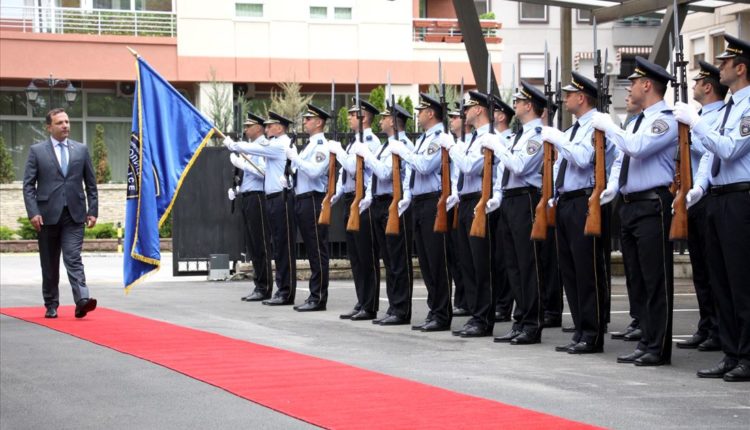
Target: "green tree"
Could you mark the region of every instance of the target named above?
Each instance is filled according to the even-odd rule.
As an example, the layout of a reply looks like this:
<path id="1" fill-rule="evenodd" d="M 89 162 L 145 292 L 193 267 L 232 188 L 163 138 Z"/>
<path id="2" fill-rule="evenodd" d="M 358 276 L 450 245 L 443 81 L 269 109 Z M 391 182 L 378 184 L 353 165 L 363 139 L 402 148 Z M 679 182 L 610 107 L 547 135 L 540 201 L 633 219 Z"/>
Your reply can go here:
<path id="1" fill-rule="evenodd" d="M 0 183 L 8 183 L 12 182 L 15 178 L 15 174 L 14 170 L 13 161 L 10 152 L 7 150 L 4 139 L 1 135 L 0 137 Z"/>
<path id="2" fill-rule="evenodd" d="M 405 125 L 405 131 L 409 132 L 416 130 L 415 123 L 415 119 L 414 115 L 416 114 L 414 110 L 414 105 L 411 97 L 407 95 L 405 98 L 403 96 L 399 96 L 397 100 L 397 104 L 401 106 L 408 112 L 412 114 L 412 119 L 408 119 Z"/>
<path id="3" fill-rule="evenodd" d="M 373 89 L 369 96 L 368 102 L 375 106 L 381 113 L 385 108 L 385 89 L 382 85 Z M 375 120 L 372 126 L 372 130 L 374 133 L 378 133 L 381 131 L 379 121 Z"/>
<path id="4" fill-rule="evenodd" d="M 95 135 L 93 147 L 93 162 L 97 183 L 106 183 L 110 181 L 111 177 L 111 172 L 108 163 L 108 152 L 104 137 L 104 126 L 98 123 L 95 127 Z"/>
<path id="5" fill-rule="evenodd" d="M 348 119 L 348 106 L 342 106 L 339 110 L 337 116 L 337 131 L 340 133 L 346 133 L 350 131 Z"/>
<path id="6" fill-rule="evenodd" d="M 301 85 L 296 82 L 283 82 L 278 84 L 281 90 L 272 89 L 270 105 L 268 109 L 277 113 L 293 121 L 292 129 L 302 132 L 302 115 L 306 110 L 307 103 L 310 103 L 314 95 L 303 96 L 301 93 Z"/>

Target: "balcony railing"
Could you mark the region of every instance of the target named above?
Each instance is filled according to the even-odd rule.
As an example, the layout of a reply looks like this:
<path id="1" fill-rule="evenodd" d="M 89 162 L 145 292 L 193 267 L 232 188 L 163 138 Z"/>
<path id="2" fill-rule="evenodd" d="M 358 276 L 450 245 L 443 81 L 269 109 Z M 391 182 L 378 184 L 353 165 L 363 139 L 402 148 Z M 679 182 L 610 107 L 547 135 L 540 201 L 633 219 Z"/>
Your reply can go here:
<path id="1" fill-rule="evenodd" d="M 420 42 L 453 43 L 463 43 L 463 36 L 457 19 L 453 19 L 422 18 L 413 20 L 413 41 Z M 498 30 L 503 26 L 499 22 L 492 20 L 481 20 L 480 24 L 486 43 L 499 43 L 503 40 L 498 36 Z"/>
<path id="2" fill-rule="evenodd" d="M 176 37 L 176 15 L 172 12 L 148 11 L 123 11 L 115 10 L 28 6 L 26 7 L 1 5 L 0 10 L 0 30 L 40 33 L 73 34 L 116 35 L 141 36 L 170 37 Z"/>

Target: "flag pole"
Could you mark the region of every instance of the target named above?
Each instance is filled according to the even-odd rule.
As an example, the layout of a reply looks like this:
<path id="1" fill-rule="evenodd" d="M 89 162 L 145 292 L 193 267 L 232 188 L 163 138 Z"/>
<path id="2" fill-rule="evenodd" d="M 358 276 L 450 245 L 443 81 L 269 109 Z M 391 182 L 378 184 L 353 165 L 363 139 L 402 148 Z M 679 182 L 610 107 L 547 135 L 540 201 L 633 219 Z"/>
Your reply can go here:
<path id="1" fill-rule="evenodd" d="M 126 46 L 126 47 L 134 57 L 138 58 L 140 57 L 139 53 L 134 50 L 128 46 Z"/>

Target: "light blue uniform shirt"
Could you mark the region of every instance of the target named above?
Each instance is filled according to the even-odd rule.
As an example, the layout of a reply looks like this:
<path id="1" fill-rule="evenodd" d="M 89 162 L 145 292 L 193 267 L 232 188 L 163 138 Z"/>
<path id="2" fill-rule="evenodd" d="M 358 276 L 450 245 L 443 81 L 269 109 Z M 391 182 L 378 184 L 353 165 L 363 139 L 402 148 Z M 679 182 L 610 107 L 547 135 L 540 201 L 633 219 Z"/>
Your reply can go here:
<path id="1" fill-rule="evenodd" d="M 414 175 L 414 184 L 410 188 L 411 195 L 415 196 L 435 192 L 441 190 L 441 181 L 440 177 L 441 173 L 440 138 L 445 137 L 443 132 L 444 130 L 442 123 L 438 123 L 422 134 L 414 144 L 415 148 L 414 152 L 402 157 L 409 165 L 410 175 L 406 177 L 405 189 L 410 186 L 410 176 Z"/>
<path id="2" fill-rule="evenodd" d="M 244 173 L 241 185 L 240 186 L 240 192 L 259 191 L 264 191 L 265 169 L 265 161 L 262 157 L 255 155 L 246 155 L 255 166 L 254 168 L 248 161 L 241 157 L 242 169 Z M 261 136 L 251 142 L 260 144 L 266 140 L 264 136 Z"/>
<path id="3" fill-rule="evenodd" d="M 705 121 L 713 127 L 714 125 L 718 128 L 723 117 L 723 112 L 722 108 L 724 105 L 724 101 L 716 101 L 701 107 L 701 121 Z M 698 173 L 700 161 L 706 151 L 705 147 L 703 145 L 700 138 L 695 135 L 691 129 L 691 143 L 690 147 L 691 159 L 691 168 L 694 179 Z M 719 124 L 715 124 L 718 120 Z"/>
<path id="4" fill-rule="evenodd" d="M 359 142 L 359 133 L 355 133 L 355 140 L 347 145 L 345 159 L 336 159 L 341 165 L 336 187 L 337 192 L 350 193 L 355 192 L 356 178 L 356 163 L 357 155 L 349 152 L 354 143 Z M 380 145 L 380 140 L 374 134 L 371 128 L 367 128 L 363 130 L 363 138 L 370 151 L 375 154 Z M 365 189 L 369 189 L 372 173 L 369 168 L 365 165 L 364 177 L 365 181 Z"/>
<path id="5" fill-rule="evenodd" d="M 505 190 L 516 188 L 527 187 L 531 186 L 541 188 L 542 177 L 540 171 L 543 160 L 543 148 L 540 132 L 543 124 L 541 119 L 535 119 L 525 124 L 524 123 L 518 142 L 514 144 L 515 136 L 511 139 L 511 149 L 508 153 L 500 152 L 495 153 L 509 173 L 509 179 L 507 185 L 501 188 Z M 497 180 L 502 181 L 502 176 L 505 172 L 501 172 L 501 177 Z"/>
<path id="6" fill-rule="evenodd" d="M 270 194 L 282 191 L 288 187 L 285 176 L 286 156 L 285 149 L 288 148 L 291 141 L 287 135 L 283 135 L 260 141 L 260 138 L 254 142 L 238 142 L 238 152 L 247 154 L 260 156 L 265 158 L 265 174 L 264 187 L 266 194 Z"/>
<path id="7" fill-rule="evenodd" d="M 486 124 L 475 130 L 471 137 L 467 135 L 468 143 L 460 146 L 454 146 L 451 151 L 450 155 L 453 162 L 459 170 L 459 179 L 462 173 L 463 179 L 462 187 L 458 191 L 459 196 L 482 191 L 482 174 L 484 158 L 481 144 L 486 134 L 489 134 L 490 125 Z"/>
<path id="8" fill-rule="evenodd" d="M 720 129 L 727 106 L 719 111 L 717 121 L 712 124 L 701 120 L 693 129 L 694 143 L 697 141 L 705 147 L 706 153 L 701 160 L 699 172 L 694 182 L 705 190 L 708 190 L 709 185 L 725 185 L 740 182 L 750 182 L 750 85 L 732 94 L 733 103 L 722 134 Z M 719 173 L 714 178 L 711 174 L 711 168 L 714 157 L 719 157 L 721 161 Z"/>
<path id="9" fill-rule="evenodd" d="M 390 150 L 390 143 L 394 138 L 392 135 L 388 140 L 379 147 L 374 153 L 375 159 L 367 159 L 367 167 L 376 178 L 371 178 L 371 181 L 377 181 L 377 185 L 374 194 L 375 196 L 388 195 L 393 193 L 393 165 L 392 154 Z M 414 146 L 403 131 L 399 133 L 398 139 L 411 151 L 414 151 Z M 402 159 L 400 172 L 402 188 L 408 187 L 404 182 L 407 177 L 404 161 Z M 372 194 L 372 187 L 368 187 L 368 193 Z"/>
<path id="10" fill-rule="evenodd" d="M 504 165 L 502 162 L 498 162 L 495 168 L 493 183 L 493 196 L 496 194 L 500 194 L 502 190 L 501 179 L 503 175 L 504 169 Z M 514 135 L 511 129 L 507 129 L 499 133 L 500 138 L 501 137 L 500 141 L 506 148 L 510 149 L 512 145 L 513 141 Z"/>
<path id="11" fill-rule="evenodd" d="M 632 132 L 637 119 L 630 122 L 627 128 L 630 132 L 607 133 L 607 139 L 613 142 L 621 152 L 613 165 L 607 187 L 618 191 L 623 194 L 628 194 L 647 190 L 661 186 L 668 186 L 673 180 L 675 168 L 674 157 L 677 144 L 677 122 L 665 102 L 663 100 L 649 107 L 642 112 L 644 116 L 637 131 Z M 626 154 L 630 156 L 627 182 L 623 189 L 619 189 L 619 177 L 623 159 Z"/>
<path id="12" fill-rule="evenodd" d="M 292 166 L 296 171 L 296 194 L 301 194 L 314 191 L 324 193 L 327 191 L 329 151 L 327 145 L 327 140 L 322 132 L 310 137 L 309 141 L 300 154 L 298 159 L 292 162 Z"/>

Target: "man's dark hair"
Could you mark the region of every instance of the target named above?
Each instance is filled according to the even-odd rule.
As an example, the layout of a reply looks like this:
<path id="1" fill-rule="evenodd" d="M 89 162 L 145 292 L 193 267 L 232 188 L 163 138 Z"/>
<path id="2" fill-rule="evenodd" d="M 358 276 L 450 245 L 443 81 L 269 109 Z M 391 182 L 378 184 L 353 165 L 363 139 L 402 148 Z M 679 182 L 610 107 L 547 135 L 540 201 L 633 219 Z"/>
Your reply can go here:
<path id="1" fill-rule="evenodd" d="M 431 107 L 427 109 L 430 109 L 433 113 L 434 117 L 439 121 L 442 122 L 443 120 L 443 118 L 442 111 Z"/>
<path id="2" fill-rule="evenodd" d="M 396 121 L 396 129 L 399 131 L 405 130 L 406 121 L 403 117 L 399 116 L 397 116 Z"/>
<path id="3" fill-rule="evenodd" d="M 654 79 L 646 78 L 647 79 L 651 82 L 655 92 L 660 96 L 663 97 L 666 93 L 667 88 L 667 84 L 663 82 Z"/>
<path id="4" fill-rule="evenodd" d="M 721 84 L 717 78 L 710 76 L 703 78 L 703 82 L 710 84 L 712 88 L 712 92 L 713 92 L 717 95 L 719 99 L 724 100 L 729 88 L 726 86 Z"/>
<path id="5" fill-rule="evenodd" d="M 537 104 L 532 102 L 532 109 L 536 116 L 541 118 L 544 112 L 545 108 L 545 106 Z"/>
<path id="6" fill-rule="evenodd" d="M 746 57 L 742 56 L 736 56 L 732 58 L 733 63 L 733 67 L 739 64 L 744 64 L 746 69 L 745 80 L 750 80 L 750 59 Z"/>
<path id="7" fill-rule="evenodd" d="M 47 125 L 51 125 L 52 123 L 52 117 L 60 113 L 65 113 L 65 109 L 61 108 L 54 108 L 49 111 L 46 115 L 45 120 Z"/>
<path id="8" fill-rule="evenodd" d="M 584 94 L 584 98 L 585 98 L 587 104 L 591 107 L 596 107 L 597 103 L 597 100 L 592 96 L 588 94 Z"/>

